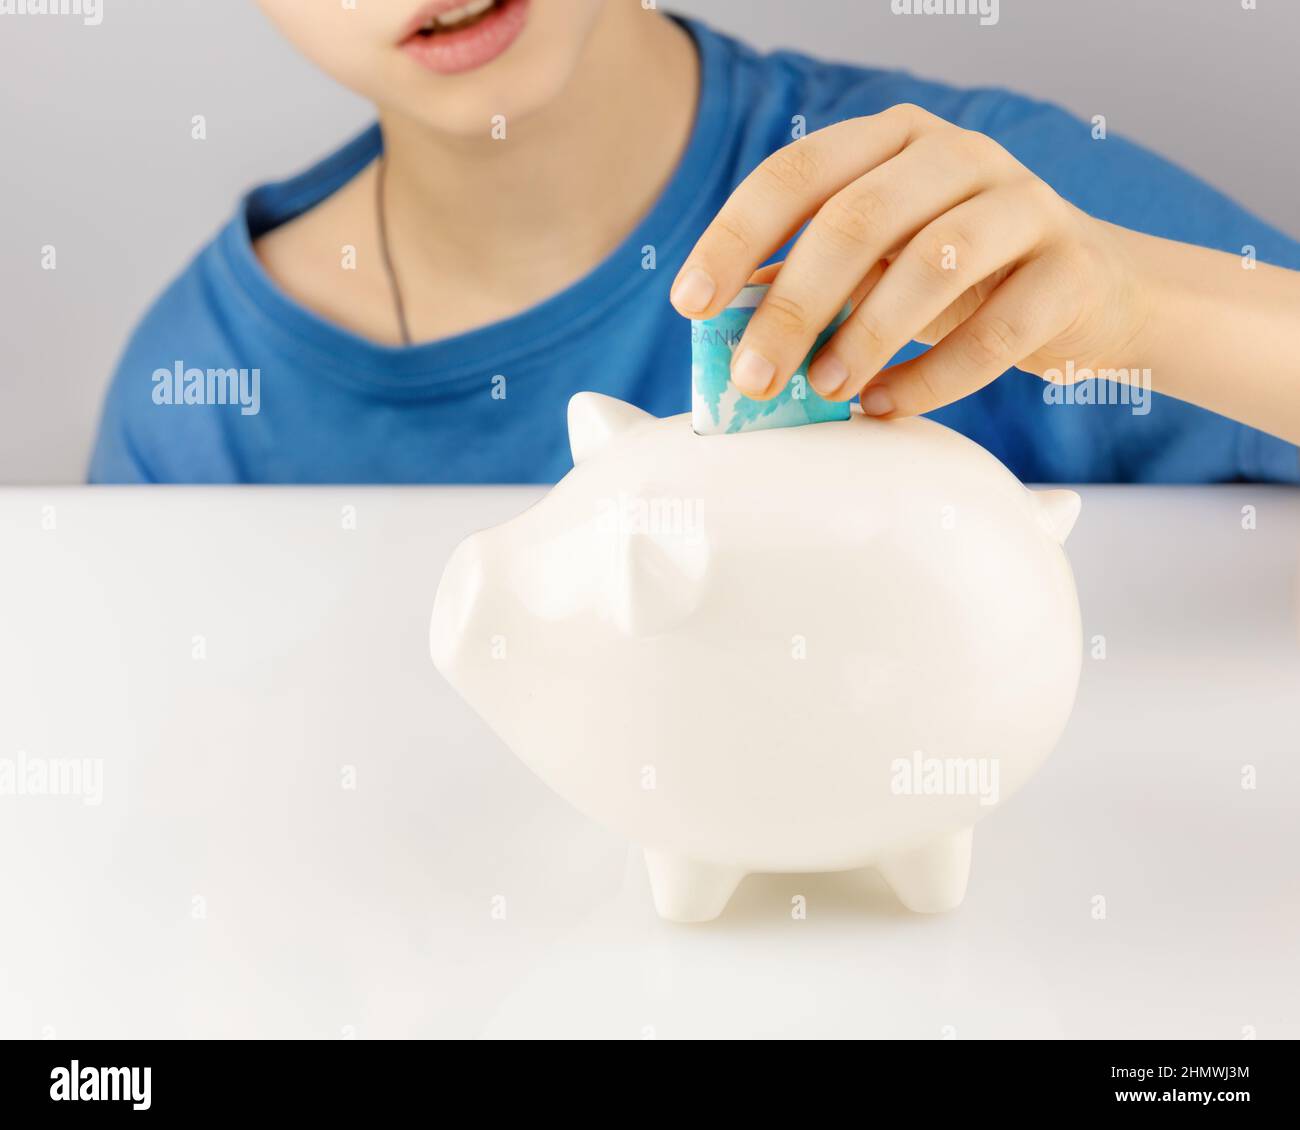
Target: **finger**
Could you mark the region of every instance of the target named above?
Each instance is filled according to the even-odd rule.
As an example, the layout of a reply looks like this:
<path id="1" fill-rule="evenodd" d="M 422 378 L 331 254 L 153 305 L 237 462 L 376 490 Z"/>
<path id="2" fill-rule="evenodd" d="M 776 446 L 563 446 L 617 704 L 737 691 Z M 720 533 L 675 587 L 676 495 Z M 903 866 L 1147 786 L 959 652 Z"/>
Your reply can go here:
<path id="1" fill-rule="evenodd" d="M 921 228 L 987 187 L 994 172 L 989 161 L 971 159 L 970 149 L 943 133 L 924 136 L 896 156 L 845 187 L 822 206 L 798 239 L 747 328 L 734 356 L 733 381 L 745 395 L 763 400 L 780 392 L 868 270 L 890 253 L 905 245 Z"/>
<path id="2" fill-rule="evenodd" d="M 876 263 L 866 276 L 857 283 L 849 300 L 850 308 L 855 307 L 867 294 L 879 279 L 886 266 L 885 262 L 881 261 Z M 784 263 L 778 262 L 761 267 L 750 276 L 747 285 L 768 285 L 775 279 Z"/>
<path id="3" fill-rule="evenodd" d="M 882 277 L 887 267 L 886 262 L 882 260 L 876 263 L 864 278 L 858 283 L 849 299 L 850 313 L 860 304 L 874 288 Z"/>
<path id="4" fill-rule="evenodd" d="M 884 260 L 879 260 L 858 282 L 849 298 L 849 312 L 852 313 L 880 280 L 887 266 Z M 768 285 L 780 273 L 781 263 L 775 263 L 755 270 L 749 279 L 749 285 L 754 286 Z M 774 381 L 756 394 L 749 394 L 751 399 L 759 401 L 770 401 L 784 386 L 777 386 Z M 789 384 L 788 377 L 784 384 Z"/>
<path id="5" fill-rule="evenodd" d="M 1019 187 L 1004 186 L 982 193 L 932 222 L 914 237 L 891 264 L 876 287 L 820 352 L 810 369 L 810 382 L 820 396 L 843 401 L 857 395 L 891 358 L 970 289 L 1004 267 L 1017 264 L 1036 249 L 1049 229 L 1042 212 L 1026 206 Z"/>
<path id="6" fill-rule="evenodd" d="M 673 284 L 669 299 L 681 315 L 697 319 L 711 318 L 734 298 L 752 271 L 790 238 L 824 201 L 870 169 L 892 158 L 917 136 L 940 129 L 957 129 L 916 106 L 900 105 L 878 114 L 834 124 L 787 145 L 764 160 L 737 188 L 701 236 Z"/>
<path id="7" fill-rule="evenodd" d="M 930 412 L 982 388 L 1060 335 L 1077 317 L 1081 300 L 1071 282 L 1075 275 L 1051 255 L 1033 259 L 1006 278 L 975 313 L 924 355 L 890 368 L 868 384 L 862 395 L 863 410 L 869 415 L 881 417 L 910 416 Z"/>

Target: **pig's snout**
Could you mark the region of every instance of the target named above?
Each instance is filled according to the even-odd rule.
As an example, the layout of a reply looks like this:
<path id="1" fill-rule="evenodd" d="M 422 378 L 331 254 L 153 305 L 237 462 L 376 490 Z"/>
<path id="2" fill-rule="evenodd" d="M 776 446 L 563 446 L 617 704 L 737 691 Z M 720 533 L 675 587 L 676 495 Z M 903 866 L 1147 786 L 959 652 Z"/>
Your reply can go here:
<path id="1" fill-rule="evenodd" d="M 430 648 L 433 661 L 438 670 L 449 678 L 465 649 L 467 631 L 475 608 L 480 598 L 484 581 L 484 559 L 482 549 L 482 535 L 476 534 L 460 543 L 453 552 L 444 570 L 435 598 L 430 627 Z"/>

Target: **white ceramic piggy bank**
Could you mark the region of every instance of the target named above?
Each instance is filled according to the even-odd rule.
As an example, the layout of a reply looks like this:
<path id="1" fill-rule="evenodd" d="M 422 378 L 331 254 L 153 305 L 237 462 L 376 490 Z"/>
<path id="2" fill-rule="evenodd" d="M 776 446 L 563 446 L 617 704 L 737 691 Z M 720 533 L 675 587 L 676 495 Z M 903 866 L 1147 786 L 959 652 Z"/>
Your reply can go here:
<path id="1" fill-rule="evenodd" d="M 1075 585 L 1061 545 L 1080 509 L 1071 491 L 1030 492 L 984 448 L 923 418 L 881 423 L 857 413 L 848 421 L 710 437 L 694 435 L 688 415 L 660 420 L 618 400 L 584 392 L 569 404 L 569 429 L 575 467 L 543 500 L 510 522 L 467 538 L 453 553 L 437 592 L 430 630 L 434 664 L 528 766 L 578 809 L 644 846 L 657 911 L 669 920 L 702 921 L 718 915 L 745 874 L 877 868 L 905 905 L 920 912 L 951 909 L 965 896 L 974 821 L 1023 784 L 1055 745 L 1071 710 L 1080 670 L 1081 632 Z"/>

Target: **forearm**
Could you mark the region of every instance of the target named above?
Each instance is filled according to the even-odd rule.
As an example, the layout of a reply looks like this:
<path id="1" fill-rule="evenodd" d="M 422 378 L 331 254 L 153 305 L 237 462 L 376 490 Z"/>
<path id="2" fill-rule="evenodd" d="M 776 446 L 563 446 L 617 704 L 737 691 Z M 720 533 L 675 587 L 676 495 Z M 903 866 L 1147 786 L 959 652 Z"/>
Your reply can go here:
<path id="1" fill-rule="evenodd" d="M 1300 445 L 1300 273 L 1258 263 L 1248 270 L 1242 257 L 1125 231 L 1124 237 L 1137 270 L 1146 307 L 1142 330 L 1133 347 L 1139 367 L 1150 370 L 1153 389 L 1204 407 Z"/>

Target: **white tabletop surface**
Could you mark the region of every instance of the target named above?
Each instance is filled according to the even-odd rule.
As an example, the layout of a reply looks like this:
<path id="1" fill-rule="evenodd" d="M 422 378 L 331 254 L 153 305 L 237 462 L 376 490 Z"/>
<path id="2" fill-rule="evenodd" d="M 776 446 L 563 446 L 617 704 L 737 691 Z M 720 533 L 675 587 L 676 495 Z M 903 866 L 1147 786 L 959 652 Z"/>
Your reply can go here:
<path id="1" fill-rule="evenodd" d="M 1079 581 L 1087 654 L 1077 708 L 1062 743 L 1035 780 L 978 827 L 967 903 L 947 917 L 911 916 L 872 876 L 751 876 L 717 923 L 681 927 L 656 920 L 640 861 L 619 838 L 577 815 L 533 777 L 442 682 L 427 657 L 427 619 L 443 561 L 461 535 L 510 516 L 541 493 L 531 489 L 0 490 L 0 760 L 89 759 L 102 769 L 102 796 L 0 795 L 0 1036 L 479 1036 L 1300 1037 L 1300 490 L 1226 486 L 1206 489 L 1091 488 L 1068 548 Z M 806 896 L 807 919 L 791 918 L 792 895 Z"/>

